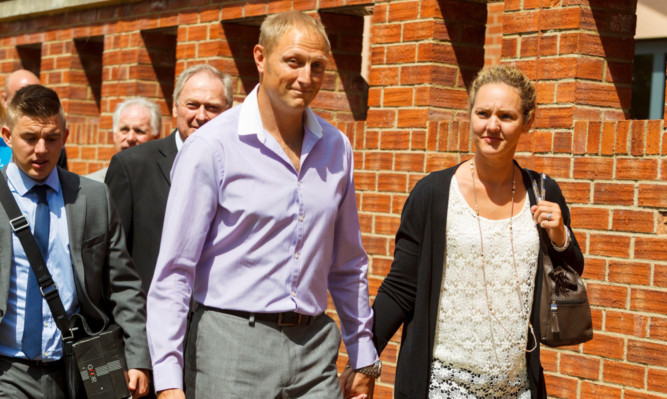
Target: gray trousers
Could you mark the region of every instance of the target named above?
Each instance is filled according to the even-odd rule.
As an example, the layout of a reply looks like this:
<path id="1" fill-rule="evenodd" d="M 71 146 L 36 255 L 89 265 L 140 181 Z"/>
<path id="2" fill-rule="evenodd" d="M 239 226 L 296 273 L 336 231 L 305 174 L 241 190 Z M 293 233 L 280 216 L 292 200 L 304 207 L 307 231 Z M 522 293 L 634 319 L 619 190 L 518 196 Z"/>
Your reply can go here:
<path id="1" fill-rule="evenodd" d="M 188 399 L 232 398 L 283 399 L 291 398 L 332 399 L 343 397 L 337 377 L 336 361 L 341 340 L 341 335 L 336 324 L 330 317 L 323 315 L 316 318 L 308 325 L 280 328 L 276 324 L 257 321 L 250 323 L 248 319 L 211 310 L 199 306 L 192 319 L 185 352 L 185 389 Z"/>
<path id="2" fill-rule="evenodd" d="M 45 364 L 40 366 L 15 359 L 0 356 L 0 398 L 23 399 L 65 399 L 66 397 L 64 390 L 66 384 L 64 363 L 60 361 Z"/>

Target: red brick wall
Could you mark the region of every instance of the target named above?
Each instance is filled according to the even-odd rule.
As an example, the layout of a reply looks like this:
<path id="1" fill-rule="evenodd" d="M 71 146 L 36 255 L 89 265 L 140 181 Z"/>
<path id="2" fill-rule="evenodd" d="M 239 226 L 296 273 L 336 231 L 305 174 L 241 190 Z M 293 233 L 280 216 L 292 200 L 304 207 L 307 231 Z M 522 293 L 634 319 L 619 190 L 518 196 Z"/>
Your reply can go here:
<path id="1" fill-rule="evenodd" d="M 39 66 L 41 80 L 61 94 L 72 132 L 67 147 L 71 169 L 84 174 L 104 166 L 113 154 L 111 143 L 111 113 L 118 102 L 131 95 L 145 95 L 160 102 L 165 120 L 162 136 L 171 130 L 170 94 L 176 74 L 195 63 L 208 62 L 235 77 L 235 100 L 240 102 L 258 81 L 251 53 L 262 15 L 295 8 L 314 14 L 327 24 L 333 49 L 325 84 L 312 107 L 348 135 L 355 149 L 355 176 L 363 241 L 369 256 L 372 297 L 391 266 L 394 238 L 403 204 L 414 184 L 427 173 L 453 165 L 469 157 L 472 151 L 467 124 L 467 87 L 483 64 L 515 64 L 537 81 L 539 108 L 534 131 L 521 141 L 517 158 L 523 166 L 546 172 L 558 180 L 571 206 L 574 230 L 587 258 L 585 277 L 593 310 L 595 337 L 590 343 L 558 350 L 543 348 L 542 354 L 549 394 L 561 398 L 667 398 L 667 188 L 666 177 L 667 128 L 664 121 L 626 121 L 629 106 L 636 1 L 568 0 L 509 0 L 484 4 L 476 1 L 416 0 L 371 1 L 347 0 L 233 1 L 177 0 L 169 2 L 143 1 L 0 23 L 0 84 L 14 68 Z M 376 388 L 376 398 L 391 398 L 400 333 L 384 352 L 385 371 Z M 363 12 L 372 5 L 369 80 L 361 76 Z M 343 366 L 347 358 L 343 351 L 338 365 Z M 100 66 L 95 62 L 103 42 Z"/>

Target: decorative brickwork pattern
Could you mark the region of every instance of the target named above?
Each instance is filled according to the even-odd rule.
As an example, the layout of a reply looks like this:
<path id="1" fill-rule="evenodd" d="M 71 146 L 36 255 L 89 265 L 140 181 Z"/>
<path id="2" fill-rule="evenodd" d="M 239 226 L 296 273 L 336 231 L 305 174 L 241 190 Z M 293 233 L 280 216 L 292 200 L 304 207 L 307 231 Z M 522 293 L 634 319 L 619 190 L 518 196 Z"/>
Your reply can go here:
<path id="1" fill-rule="evenodd" d="M 542 348 L 542 360 L 550 396 L 558 398 L 667 398 L 667 129 L 663 120 L 626 120 L 630 104 L 636 0 L 513 0 L 485 2 L 458 0 L 269 0 L 247 1 L 197 0 L 144 1 L 1 22 L 0 27 L 0 84 L 17 67 L 38 71 L 43 82 L 61 94 L 71 132 L 67 147 L 71 170 L 84 174 L 105 166 L 112 155 L 111 115 L 116 104 L 132 95 L 145 95 L 160 103 L 164 119 L 162 137 L 173 128 L 171 93 L 176 76 L 187 67 L 206 61 L 235 78 L 234 97 L 237 103 L 259 82 L 251 53 L 264 15 L 293 9 L 302 10 L 324 21 L 333 47 L 326 79 L 312 108 L 347 134 L 355 148 L 355 178 L 363 242 L 370 258 L 370 293 L 373 298 L 390 267 L 401 210 L 411 188 L 427 173 L 457 164 L 472 155 L 467 112 L 467 88 L 481 66 L 500 63 L 516 65 L 537 82 L 539 107 L 534 131 L 521 140 L 516 158 L 522 166 L 547 173 L 557 179 L 571 207 L 574 231 L 586 255 L 586 278 L 593 314 L 595 337 L 590 343 L 558 350 Z M 393 398 L 393 382 L 400 341 L 400 330 L 382 354 L 385 367 L 376 387 L 376 398 Z M 363 53 L 364 14 L 372 13 L 368 54 Z M 368 81 L 362 77 L 361 66 L 364 55 L 370 59 Z M 347 358 L 342 346 L 339 367 L 344 367 Z M 337 318 L 331 303 L 329 314 Z"/>

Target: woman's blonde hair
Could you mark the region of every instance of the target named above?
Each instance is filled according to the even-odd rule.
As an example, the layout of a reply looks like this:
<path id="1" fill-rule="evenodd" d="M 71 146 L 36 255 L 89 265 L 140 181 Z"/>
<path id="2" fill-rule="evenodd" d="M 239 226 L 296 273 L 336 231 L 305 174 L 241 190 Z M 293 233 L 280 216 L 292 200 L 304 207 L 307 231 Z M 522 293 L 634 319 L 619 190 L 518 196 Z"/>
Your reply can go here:
<path id="1" fill-rule="evenodd" d="M 535 89 L 532 83 L 522 71 L 515 67 L 502 65 L 487 67 L 480 71 L 473 82 L 469 98 L 469 111 L 471 111 L 475 101 L 477 93 L 482 86 L 493 83 L 503 83 L 518 90 L 522 104 L 522 114 L 525 121 L 529 121 L 534 113 L 536 106 L 536 96 Z"/>

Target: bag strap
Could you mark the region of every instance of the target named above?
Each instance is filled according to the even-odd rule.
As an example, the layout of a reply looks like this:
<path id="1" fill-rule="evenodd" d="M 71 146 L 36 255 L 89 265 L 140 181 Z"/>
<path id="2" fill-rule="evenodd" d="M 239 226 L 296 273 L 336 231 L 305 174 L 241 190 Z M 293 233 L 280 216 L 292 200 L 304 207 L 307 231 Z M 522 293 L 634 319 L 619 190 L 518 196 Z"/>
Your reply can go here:
<path id="1" fill-rule="evenodd" d="M 57 286 L 53 280 L 51 275 L 40 252 L 38 245 L 33 235 L 30 231 L 29 224 L 26 218 L 20 210 L 10 190 L 3 173 L 0 173 L 0 201 L 8 216 L 10 225 L 12 230 L 18 237 L 22 245 L 39 285 L 41 293 L 46 300 L 57 325 L 65 342 L 73 340 L 73 336 L 71 331 L 68 327 L 68 318 L 61 300 Z"/>

